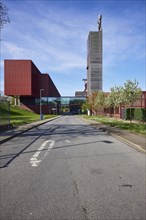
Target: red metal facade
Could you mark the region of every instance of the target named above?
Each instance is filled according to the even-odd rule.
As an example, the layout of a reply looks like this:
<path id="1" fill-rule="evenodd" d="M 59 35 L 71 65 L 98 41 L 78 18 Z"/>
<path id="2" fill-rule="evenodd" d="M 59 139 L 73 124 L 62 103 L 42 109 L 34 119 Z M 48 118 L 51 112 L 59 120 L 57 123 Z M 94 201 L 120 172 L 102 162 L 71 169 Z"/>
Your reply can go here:
<path id="1" fill-rule="evenodd" d="M 30 96 L 35 98 L 39 98 L 40 96 L 40 89 L 44 89 L 44 91 L 42 91 L 42 96 L 51 97 L 60 97 L 60 94 L 57 89 L 53 82 L 48 74 L 42 74 L 39 70 L 31 60 L 5 60 L 4 63 L 4 94 L 10 96 Z"/>
<path id="2" fill-rule="evenodd" d="M 32 84 L 31 69 L 31 61 L 29 60 L 5 60 L 4 63 L 4 94 L 10 96 L 21 95 L 26 95 L 31 96 L 32 94 L 32 89 L 31 82 Z"/>
<path id="3" fill-rule="evenodd" d="M 39 97 L 39 92 L 41 88 L 40 81 L 41 83 L 41 73 L 37 67 L 35 66 L 33 62 L 31 62 L 31 67 L 32 81 L 32 95 L 35 97 Z"/>

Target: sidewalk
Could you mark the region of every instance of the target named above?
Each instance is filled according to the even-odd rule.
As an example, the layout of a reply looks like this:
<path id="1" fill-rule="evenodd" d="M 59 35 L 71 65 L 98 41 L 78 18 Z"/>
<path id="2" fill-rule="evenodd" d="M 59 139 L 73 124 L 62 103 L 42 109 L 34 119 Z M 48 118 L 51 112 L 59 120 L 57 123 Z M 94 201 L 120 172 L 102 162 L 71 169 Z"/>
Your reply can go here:
<path id="1" fill-rule="evenodd" d="M 87 119 L 81 118 L 82 119 L 91 125 L 106 132 L 114 137 L 127 144 L 131 146 L 137 150 L 146 153 L 146 137 L 143 135 L 133 133 L 119 128 L 107 126 L 108 125 L 103 125 L 102 123 Z M 43 124 L 48 123 L 46 122 L 54 120 L 59 117 L 61 116 L 57 116 L 57 117 L 49 119 L 47 119 L 39 121 L 33 123 L 18 127 L 18 128 L 0 132 L 0 144 L 4 143 L 9 140 L 15 137 L 24 132 L 40 125 Z"/>
<path id="2" fill-rule="evenodd" d="M 142 152 L 146 153 L 146 136 L 144 135 L 134 133 L 127 130 L 121 129 L 116 127 L 112 127 L 107 125 L 105 125 L 99 122 L 97 122 L 93 120 L 82 118 L 84 120 L 90 124 L 91 125 L 101 130 L 106 132 L 110 135 L 129 145 L 139 151 Z"/>
<path id="3" fill-rule="evenodd" d="M 0 144 L 4 143 L 13 138 L 24 132 L 36 127 L 38 127 L 38 126 L 46 123 L 50 121 L 55 120 L 55 119 L 61 117 L 59 116 L 49 119 L 46 119 L 35 122 L 21 126 L 18 127 L 18 128 L 7 130 L 0 132 Z"/>

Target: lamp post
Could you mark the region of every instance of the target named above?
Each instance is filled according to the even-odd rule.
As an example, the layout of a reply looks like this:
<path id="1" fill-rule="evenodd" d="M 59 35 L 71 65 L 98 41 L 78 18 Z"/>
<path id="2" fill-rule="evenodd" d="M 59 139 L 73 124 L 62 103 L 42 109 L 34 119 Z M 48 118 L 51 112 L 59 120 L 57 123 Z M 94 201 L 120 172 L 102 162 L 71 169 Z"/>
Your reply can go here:
<path id="1" fill-rule="evenodd" d="M 40 89 L 40 120 L 44 119 L 43 118 L 42 109 L 42 91 L 44 91 L 44 89 Z"/>
<path id="2" fill-rule="evenodd" d="M 56 101 L 52 102 L 55 104 L 56 112 L 56 116 L 57 114 L 57 102 Z"/>

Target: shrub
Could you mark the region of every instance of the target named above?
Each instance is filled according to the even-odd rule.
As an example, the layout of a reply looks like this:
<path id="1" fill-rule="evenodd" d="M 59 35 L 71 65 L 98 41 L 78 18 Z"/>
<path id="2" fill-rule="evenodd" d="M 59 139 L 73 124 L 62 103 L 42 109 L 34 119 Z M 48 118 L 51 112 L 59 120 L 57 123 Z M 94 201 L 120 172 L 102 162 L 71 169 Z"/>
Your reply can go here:
<path id="1" fill-rule="evenodd" d="M 126 120 L 130 120 L 131 117 L 131 120 L 135 120 L 139 121 L 146 122 L 146 109 L 144 108 L 130 108 L 132 109 L 129 108 L 127 109 L 126 110 Z"/>

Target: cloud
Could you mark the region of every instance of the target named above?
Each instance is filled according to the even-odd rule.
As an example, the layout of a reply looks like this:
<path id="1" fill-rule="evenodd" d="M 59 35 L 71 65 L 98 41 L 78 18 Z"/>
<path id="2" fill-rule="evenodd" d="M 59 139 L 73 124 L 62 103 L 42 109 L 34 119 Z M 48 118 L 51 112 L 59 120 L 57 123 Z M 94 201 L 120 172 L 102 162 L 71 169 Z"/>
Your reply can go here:
<path id="1" fill-rule="evenodd" d="M 111 75 L 111 67 L 122 64 L 133 62 L 138 64 L 145 59 L 145 48 L 144 15 L 138 10 L 133 11 L 132 7 L 126 7 L 119 13 L 113 13 L 113 11 L 105 7 L 101 8 L 95 1 L 93 5 L 81 4 L 78 9 L 79 3 L 63 1 L 57 1 L 54 5 L 53 1 L 39 1 L 39 6 L 37 1 L 21 1 L 14 7 L 10 0 L 10 9 L 13 13 L 12 21 L 8 28 L 3 29 L 3 33 L 5 41 L 2 42 L 2 57 L 5 59 L 32 59 L 41 72 L 50 72 L 59 74 L 64 77 L 63 72 L 69 77 L 73 72 L 77 72 L 79 77 L 84 74 L 86 75 L 87 43 L 87 39 L 89 31 L 97 31 L 97 14 L 99 10 L 103 15 L 103 67 L 105 75 Z"/>
<path id="2" fill-rule="evenodd" d="M 15 44 L 7 42 L 4 42 L 3 46 L 5 47 L 3 48 L 9 52 L 9 55 L 10 53 L 13 58 L 18 57 L 20 57 L 21 59 L 22 55 L 23 53 L 24 55 L 24 49 L 21 47 L 19 47 Z"/>
<path id="3" fill-rule="evenodd" d="M 3 68 L 4 68 L 4 61 L 2 59 L 0 62 L 0 67 Z"/>
<path id="4" fill-rule="evenodd" d="M 69 72 L 68 70 L 73 68 L 86 66 L 86 41 L 82 42 L 83 32 L 81 35 L 81 29 L 77 34 L 77 30 L 75 34 L 79 36 L 74 37 L 73 33 L 76 30 L 68 30 L 65 25 L 51 24 L 53 28 L 47 26 L 46 19 L 42 21 L 43 25 L 38 25 L 38 29 L 30 33 L 24 35 L 20 35 L 19 31 L 16 32 L 17 41 L 13 42 L 9 41 L 3 43 L 3 51 L 7 51 L 7 53 L 11 58 L 15 59 L 20 58 L 18 59 L 30 58 L 36 61 L 36 57 L 40 59 L 40 62 L 48 62 L 49 69 L 56 71 L 65 71 Z M 39 29 L 39 33 L 44 33 L 38 35 L 36 33 Z M 46 37 L 42 37 L 43 34 Z"/>
<path id="5" fill-rule="evenodd" d="M 3 47 L 2 49 L 3 51 L 7 51 L 7 54 L 9 54 L 9 58 L 14 59 L 29 59 L 36 60 L 37 57 L 39 57 L 39 62 L 43 61 L 43 64 L 47 62 L 48 62 L 48 68 L 50 69 L 45 71 L 55 71 L 59 72 L 61 71 L 65 71 L 69 74 L 69 70 L 77 68 L 85 68 L 86 62 L 86 58 L 81 57 L 79 54 L 68 50 L 63 51 L 62 48 L 56 48 L 49 45 L 47 47 L 45 42 L 39 43 L 41 42 L 35 41 L 37 42 L 33 42 L 37 45 L 37 50 L 34 51 L 33 48 L 29 49 L 21 47 L 20 48 L 17 44 L 6 42 L 3 43 Z M 42 54 L 40 57 L 40 53 L 42 50 Z M 5 54 L 2 55 L 5 56 Z"/>
<path id="6" fill-rule="evenodd" d="M 141 58 L 140 54 L 141 52 L 142 54 L 141 55 L 144 56 L 144 40 L 145 38 L 144 33 L 143 33 L 140 31 L 136 31 L 136 22 L 134 18 L 133 19 L 133 24 L 126 18 L 113 18 L 107 17 L 106 20 L 107 22 L 112 24 L 112 26 L 108 26 L 108 24 L 105 24 L 106 30 L 105 28 L 104 35 L 104 40 L 105 38 L 104 44 L 105 52 L 112 55 L 112 56 L 115 55 L 116 60 L 125 59 L 127 59 L 128 56 L 131 56 L 131 58 Z M 132 53 L 136 54 L 134 55 L 136 56 L 132 56 Z M 136 52 L 140 51 L 140 53 L 138 53 Z"/>

